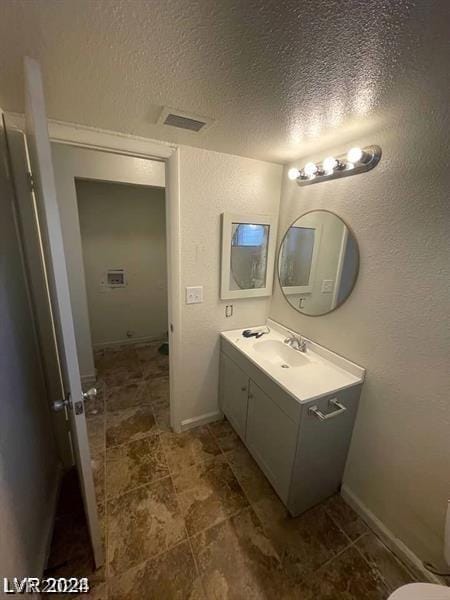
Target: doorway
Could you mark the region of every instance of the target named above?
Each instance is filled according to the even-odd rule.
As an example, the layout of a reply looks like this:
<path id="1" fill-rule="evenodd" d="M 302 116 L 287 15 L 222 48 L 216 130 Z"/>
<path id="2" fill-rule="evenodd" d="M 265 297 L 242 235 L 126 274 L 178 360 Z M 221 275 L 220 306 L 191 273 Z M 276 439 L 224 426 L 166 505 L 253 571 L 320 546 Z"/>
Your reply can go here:
<path id="1" fill-rule="evenodd" d="M 149 451 L 147 438 L 170 429 L 168 315 L 165 188 L 77 178 L 75 182 L 91 343 L 96 375 L 95 382 L 96 395 L 85 401 L 85 409 L 92 464 L 98 505 L 100 513 L 107 500 L 126 490 L 134 481 L 130 481 L 131 473 L 124 474 L 120 468 L 124 466 L 123 455 Z M 86 392 L 92 383 L 86 381 L 84 387 Z M 138 481 L 148 483 L 145 476 Z"/>

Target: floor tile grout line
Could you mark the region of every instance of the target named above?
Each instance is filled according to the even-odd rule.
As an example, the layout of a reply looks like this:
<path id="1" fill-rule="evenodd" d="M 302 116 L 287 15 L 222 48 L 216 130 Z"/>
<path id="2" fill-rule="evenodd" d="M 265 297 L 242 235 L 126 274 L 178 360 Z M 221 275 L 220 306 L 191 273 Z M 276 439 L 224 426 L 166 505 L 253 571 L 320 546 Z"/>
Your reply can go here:
<path id="1" fill-rule="evenodd" d="M 181 508 L 178 496 L 172 476 L 170 475 L 179 513 L 183 521 L 186 536 L 186 540 L 189 546 L 190 550 L 194 563 L 197 575 L 200 579 L 201 585 L 206 599 L 207 597 L 206 590 L 204 585 L 203 578 L 202 574 L 201 574 L 197 559 L 194 552 L 191 541 L 189 533 L 184 516 L 183 517 Z"/>
<path id="2" fill-rule="evenodd" d="M 188 534 L 189 539 L 195 538 L 199 535 L 204 533 L 232 519 L 237 516 L 243 512 L 252 508 L 251 505 L 247 505 L 222 518 L 216 522 L 192 534 Z"/>
<path id="3" fill-rule="evenodd" d="M 413 581 L 418 581 L 417 576 L 409 566 L 399 558 L 383 540 L 375 530 L 373 529 L 366 523 L 369 532 L 372 533 L 388 552 L 393 556 L 397 563 L 399 563 L 401 567 L 403 567 L 406 571 L 411 577 Z M 359 539 L 362 537 L 361 535 Z"/>
<path id="4" fill-rule="evenodd" d="M 370 565 L 369 560 L 365 556 L 362 551 L 357 544 L 362 538 L 370 534 L 374 536 L 383 547 L 392 557 L 397 564 L 402 568 L 403 568 L 413 581 L 418 581 L 417 577 L 411 570 L 384 542 L 379 535 L 366 524 L 368 528 L 368 531 L 361 535 L 356 539 L 354 541 L 355 546 L 366 561 Z M 389 587 L 386 583 L 386 587 L 390 588 Z"/>
<path id="5" fill-rule="evenodd" d="M 353 544 L 353 546 L 363 560 L 367 565 L 370 571 L 370 572 L 374 573 L 374 569 L 373 566 L 366 557 L 357 544 L 357 539 Z M 382 575 L 380 571 L 378 571 L 376 575 L 373 576 L 380 580 L 387 593 L 389 593 L 393 591 L 387 583 Z M 361 537 L 359 539 L 363 536 L 359 536 Z"/>
<path id="6" fill-rule="evenodd" d="M 151 437 L 159 436 L 161 432 L 150 432 L 146 434 L 139 437 L 135 439 L 129 439 L 125 442 L 121 444 L 111 445 L 106 445 L 106 449 L 120 448 L 130 443 L 143 440 L 148 438 Z"/>
<path id="7" fill-rule="evenodd" d="M 361 534 L 353 540 L 349 536 L 344 529 L 340 524 L 339 521 L 326 506 L 323 507 L 329 516 L 338 527 L 346 536 L 352 543 L 362 556 L 366 563 L 371 566 L 368 560 L 365 556 L 359 549 L 357 543 L 364 537 L 371 534 L 374 535 L 383 546 L 393 557 L 407 572 L 411 576 L 414 581 L 416 581 L 416 577 L 408 568 L 384 542 L 370 526 L 358 515 L 357 516 L 364 524 L 367 530 Z M 386 583 L 386 588 L 390 588 L 389 587 Z"/>
<path id="8" fill-rule="evenodd" d="M 171 474 L 167 473 L 168 474 L 153 481 L 150 481 L 128 489 L 115 496 L 107 497 L 108 502 L 117 500 L 130 493 L 135 492 L 143 488 L 157 484 L 164 480 L 169 478 Z"/>
<path id="9" fill-rule="evenodd" d="M 133 564 L 129 566 L 125 569 L 121 570 L 116 573 L 111 575 L 110 579 L 121 577 L 130 570 L 134 569 L 138 569 L 146 564 L 156 560 L 160 558 L 165 554 L 173 550 L 179 546 L 187 543 L 187 537 L 165 548 L 164 550 L 146 558 L 137 563 Z"/>
<path id="10" fill-rule="evenodd" d="M 325 505 L 323 505 L 324 510 L 327 515 L 338 529 L 344 536 L 348 541 L 351 544 L 355 541 L 348 535 L 344 528 L 339 522 L 339 521 Z M 361 536 L 358 536 L 358 540 L 359 538 Z"/>
<path id="11" fill-rule="evenodd" d="M 222 518 L 218 521 L 212 525 L 200 530 L 194 534 L 191 535 L 187 529 L 187 533 L 190 538 L 195 536 L 217 525 L 222 523 L 231 518 L 235 516 L 244 510 L 250 508 L 251 506 L 247 496 L 244 491 L 236 476 L 227 461 L 227 464 L 230 468 L 240 487 L 247 501 L 247 505 L 228 515 Z M 200 462 L 195 464 L 188 468 L 191 468 L 205 464 L 210 460 L 211 460 L 220 455 L 215 455 L 215 457 L 212 457 L 205 460 L 205 462 Z M 185 492 L 178 492 L 173 482 L 174 487 L 174 491 L 178 501 L 180 495 Z M 174 473 L 170 473 L 170 477 L 173 479 L 180 471 Z"/>

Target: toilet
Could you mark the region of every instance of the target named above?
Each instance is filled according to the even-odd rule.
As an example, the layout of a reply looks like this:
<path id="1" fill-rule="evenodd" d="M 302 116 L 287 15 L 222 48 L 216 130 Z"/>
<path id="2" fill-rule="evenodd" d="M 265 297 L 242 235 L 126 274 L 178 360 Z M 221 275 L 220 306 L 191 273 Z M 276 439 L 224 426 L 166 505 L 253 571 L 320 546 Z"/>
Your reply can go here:
<path id="1" fill-rule="evenodd" d="M 414 583 L 403 586 L 390 595 L 388 600 L 450 600 L 450 588 L 448 587 L 434 584 L 422 583 Z M 448 502 L 445 529 L 444 554 L 447 564 L 450 564 L 450 501 Z"/>
<path id="2" fill-rule="evenodd" d="M 434 584 L 420 583 L 414 583 L 403 586 L 390 595 L 388 600 L 450 600 L 450 588 Z"/>

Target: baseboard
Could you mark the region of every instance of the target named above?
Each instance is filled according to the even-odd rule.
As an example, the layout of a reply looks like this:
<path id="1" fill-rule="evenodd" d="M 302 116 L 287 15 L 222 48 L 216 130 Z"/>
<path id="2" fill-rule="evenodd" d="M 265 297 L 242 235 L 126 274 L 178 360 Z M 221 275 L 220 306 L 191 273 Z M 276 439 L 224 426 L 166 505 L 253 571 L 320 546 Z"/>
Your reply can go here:
<path id="1" fill-rule="evenodd" d="M 224 417 L 222 411 L 216 411 L 208 413 L 191 418 L 181 421 L 181 431 L 186 431 L 193 428 L 213 422 L 219 420 Z"/>
<path id="2" fill-rule="evenodd" d="M 156 336 L 148 336 L 128 338 L 110 341 L 106 342 L 94 343 L 92 348 L 95 350 L 103 350 L 120 346 L 132 345 L 136 345 L 154 342 L 162 342 L 167 341 L 167 336 L 163 334 Z"/>
<path id="3" fill-rule="evenodd" d="M 444 580 L 428 571 L 423 565 L 421 560 L 407 545 L 394 535 L 394 533 L 386 527 L 382 521 L 371 512 L 368 508 L 354 493 L 348 486 L 343 485 L 341 489 L 341 494 L 344 499 L 361 517 L 374 532 L 385 544 L 405 565 L 412 573 L 418 576 L 425 581 L 442 585 L 446 585 Z"/>
<path id="4" fill-rule="evenodd" d="M 41 552 L 39 553 L 37 573 L 38 571 L 42 576 L 46 568 L 50 552 L 54 529 L 58 501 L 63 473 L 63 468 L 61 463 L 58 463 L 58 465 L 51 495 L 48 502 L 48 506 L 50 507 L 45 528 L 46 532 L 43 538 L 43 542 Z"/>

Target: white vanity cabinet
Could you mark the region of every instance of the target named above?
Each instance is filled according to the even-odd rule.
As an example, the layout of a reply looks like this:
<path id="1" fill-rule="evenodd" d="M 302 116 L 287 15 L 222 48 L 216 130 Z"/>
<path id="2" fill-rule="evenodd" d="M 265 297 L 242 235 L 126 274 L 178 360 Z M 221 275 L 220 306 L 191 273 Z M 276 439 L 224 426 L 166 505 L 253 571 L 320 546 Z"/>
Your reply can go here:
<path id="1" fill-rule="evenodd" d="M 361 383 L 322 396 L 311 401 L 301 402 L 288 393 L 233 344 L 221 337 L 220 394 L 221 409 L 260 467 L 291 514 L 296 516 L 338 491 L 341 483 L 359 400 Z"/>

